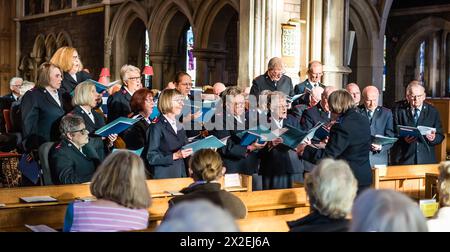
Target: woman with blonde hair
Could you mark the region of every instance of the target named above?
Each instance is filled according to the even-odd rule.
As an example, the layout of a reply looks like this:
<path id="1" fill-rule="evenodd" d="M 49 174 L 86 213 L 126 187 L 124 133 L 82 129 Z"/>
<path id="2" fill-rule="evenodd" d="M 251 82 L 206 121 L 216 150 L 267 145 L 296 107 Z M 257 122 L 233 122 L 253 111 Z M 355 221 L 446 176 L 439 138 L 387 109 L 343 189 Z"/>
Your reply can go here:
<path id="1" fill-rule="evenodd" d="M 86 82 L 81 83 L 75 88 L 72 102 L 75 107 L 74 108 L 71 113 L 80 116 L 84 119 L 86 128 L 89 132 L 90 141 L 92 145 L 95 149 L 100 159 L 102 161 L 108 152 L 109 154 L 109 148 L 112 147 L 114 142 L 117 138 L 117 134 L 112 134 L 107 138 L 103 138 L 94 134 L 94 132 L 104 126 L 105 126 L 105 118 L 99 113 L 94 109 L 98 106 L 98 101 L 101 97 L 96 90 L 95 84 L 89 81 L 84 81 Z"/>
<path id="2" fill-rule="evenodd" d="M 91 193 L 98 200 L 85 202 L 79 201 L 69 204 L 65 218 L 64 231 L 77 232 L 105 232 L 135 230 L 146 229 L 148 225 L 149 217 L 148 209 L 151 204 L 151 198 L 146 181 L 144 164 L 140 157 L 129 151 L 124 150 L 120 150 L 107 157 L 94 174 L 90 186 Z"/>
<path id="3" fill-rule="evenodd" d="M 450 162 L 449 161 L 445 162 L 441 162 L 439 166 L 439 175 L 438 182 L 439 200 L 440 208 L 438 212 L 434 218 L 428 221 L 428 228 L 430 232 L 450 232 Z"/>
<path id="4" fill-rule="evenodd" d="M 192 154 L 192 149 L 183 149 L 181 148 L 189 142 L 182 124 L 177 119 L 183 110 L 184 102 L 184 98 L 182 94 L 175 89 L 167 89 L 162 92 L 158 102 L 158 108 L 161 114 L 157 119 L 155 123 L 151 124 L 148 130 L 148 137 L 147 141 L 148 145 L 147 152 L 144 154 L 147 158 L 151 174 L 154 179 L 187 177 L 185 168 L 184 159 L 188 157 Z"/>
<path id="5" fill-rule="evenodd" d="M 63 96 L 64 104 L 67 110 L 71 110 L 71 96 L 70 94 L 75 88 L 78 84 L 86 80 L 91 79 L 91 77 L 89 73 L 83 70 L 83 65 L 81 61 L 80 57 L 76 49 L 72 47 L 65 46 L 58 49 L 52 57 L 50 63 L 58 66 L 63 72 L 63 78 L 60 90 Z"/>
<path id="6" fill-rule="evenodd" d="M 304 144 L 300 144 L 297 148 L 297 153 L 305 160 L 315 163 L 325 157 L 337 159 L 342 159 L 348 162 L 358 182 L 358 194 L 363 190 L 369 187 L 372 183 L 372 179 L 371 168 L 369 158 L 369 153 L 371 149 L 371 137 L 369 119 L 358 112 L 354 104 L 352 96 L 346 90 L 337 90 L 330 94 L 328 98 L 329 107 L 332 114 L 332 118 L 337 118 L 337 122 L 330 128 L 329 140 L 326 145 L 325 149 L 320 149 Z"/>
<path id="7" fill-rule="evenodd" d="M 247 209 L 243 202 L 236 196 L 226 191 L 221 189 L 221 185 L 219 181 L 225 173 L 225 167 L 223 167 L 222 160 L 218 153 L 210 149 L 204 149 L 195 153 L 190 160 L 189 169 L 190 176 L 196 181 L 188 187 L 180 191 L 185 195 L 175 197 L 169 201 L 169 206 L 171 207 L 182 202 L 191 201 L 197 199 L 204 199 L 210 201 L 210 202 L 227 210 L 237 219 L 245 218 L 247 214 Z"/>
<path id="8" fill-rule="evenodd" d="M 291 232 L 334 232 L 347 231 L 349 223 L 347 218 L 351 210 L 354 199 L 356 195 L 357 187 L 357 182 L 352 173 L 351 169 L 345 161 L 329 159 L 323 159 L 315 169 L 305 178 L 305 189 L 308 195 L 311 208 L 311 213 L 303 218 L 288 223 Z"/>

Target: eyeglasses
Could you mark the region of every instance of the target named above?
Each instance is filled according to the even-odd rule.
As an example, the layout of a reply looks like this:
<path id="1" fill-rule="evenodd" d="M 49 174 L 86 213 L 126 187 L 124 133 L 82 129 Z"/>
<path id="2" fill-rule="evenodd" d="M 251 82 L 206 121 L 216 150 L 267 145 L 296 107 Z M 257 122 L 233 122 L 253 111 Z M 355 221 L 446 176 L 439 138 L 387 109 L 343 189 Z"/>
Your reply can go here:
<path id="1" fill-rule="evenodd" d="M 149 98 L 151 99 L 145 99 L 146 102 L 150 103 L 154 103 L 154 102 L 153 98 Z"/>
<path id="2" fill-rule="evenodd" d="M 184 102 L 184 98 L 175 98 L 171 100 L 174 102 L 183 103 Z"/>
<path id="3" fill-rule="evenodd" d="M 129 77 L 128 80 L 131 80 L 136 81 L 141 80 L 141 77 Z"/>
<path id="4" fill-rule="evenodd" d="M 414 99 L 422 99 L 424 97 L 423 93 L 422 95 L 418 95 L 412 96 L 414 95 L 408 95 L 409 98 Z"/>
<path id="5" fill-rule="evenodd" d="M 71 133 L 75 133 L 79 132 L 84 135 L 90 134 L 89 133 L 89 131 L 85 128 L 83 129 L 78 130 L 69 132 Z"/>

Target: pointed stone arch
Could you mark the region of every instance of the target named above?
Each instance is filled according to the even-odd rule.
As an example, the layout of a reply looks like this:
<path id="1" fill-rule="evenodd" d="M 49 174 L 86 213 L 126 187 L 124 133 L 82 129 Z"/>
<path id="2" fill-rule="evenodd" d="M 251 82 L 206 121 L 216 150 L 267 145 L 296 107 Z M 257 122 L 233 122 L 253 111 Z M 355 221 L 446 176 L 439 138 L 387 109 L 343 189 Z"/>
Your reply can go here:
<path id="1" fill-rule="evenodd" d="M 395 49 L 396 54 L 395 61 L 395 98 L 398 100 L 404 98 L 405 92 L 405 87 L 411 79 L 405 79 L 405 73 L 407 66 L 413 64 L 411 63 L 415 58 L 419 44 L 429 38 L 433 33 L 441 31 L 450 31 L 450 22 L 442 18 L 430 16 L 417 22 L 406 31 L 404 32 Z M 430 92 L 430 86 L 424 87 Z"/>
<path id="2" fill-rule="evenodd" d="M 112 20 L 109 33 L 109 37 L 106 40 L 105 48 L 111 48 L 111 54 L 114 55 L 112 67 L 112 77 L 117 79 L 120 75 L 120 70 L 121 66 L 127 63 L 127 54 L 125 50 L 129 49 L 126 44 L 126 40 L 128 33 L 129 29 L 133 23 L 138 19 L 144 26 L 147 30 L 147 25 L 148 15 L 145 7 L 136 1 L 132 0 L 123 3 L 119 8 Z"/>
<path id="3" fill-rule="evenodd" d="M 192 25 L 192 11 L 185 1 L 164 1 L 155 8 L 149 23 L 151 47 L 150 58 L 152 62 L 155 74 L 153 78 L 153 84 L 157 87 L 163 87 L 167 82 L 172 81 L 176 71 L 185 70 L 185 57 L 186 43 L 184 34 L 191 25 L 195 32 L 196 28 Z M 163 19 L 156 21 L 156 19 L 163 17 Z"/>
<path id="4" fill-rule="evenodd" d="M 67 32 L 66 31 L 62 31 L 57 35 L 56 40 L 57 48 L 59 48 L 65 46 L 72 46 L 72 42 L 71 38 Z"/>
<path id="5" fill-rule="evenodd" d="M 57 44 L 55 35 L 52 33 L 51 33 L 47 35 L 45 39 L 45 46 L 46 52 L 45 61 L 49 61 L 57 49 Z"/>

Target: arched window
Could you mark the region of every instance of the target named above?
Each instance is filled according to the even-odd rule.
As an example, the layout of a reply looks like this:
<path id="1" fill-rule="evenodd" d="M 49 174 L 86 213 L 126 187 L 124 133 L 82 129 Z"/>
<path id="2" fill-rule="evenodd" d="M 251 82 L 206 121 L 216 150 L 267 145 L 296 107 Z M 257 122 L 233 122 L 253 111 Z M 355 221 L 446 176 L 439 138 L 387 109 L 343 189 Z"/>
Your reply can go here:
<path id="1" fill-rule="evenodd" d="M 194 46 L 194 36 L 192 26 L 190 26 L 186 33 L 186 39 L 187 43 L 186 52 L 186 72 L 192 77 L 192 81 L 195 87 L 196 73 L 196 59 L 193 54 Z"/>
<path id="2" fill-rule="evenodd" d="M 425 73 L 426 55 L 426 42 L 424 41 L 420 44 L 418 52 L 417 64 L 418 74 L 418 79 L 423 83 L 425 83 Z"/>

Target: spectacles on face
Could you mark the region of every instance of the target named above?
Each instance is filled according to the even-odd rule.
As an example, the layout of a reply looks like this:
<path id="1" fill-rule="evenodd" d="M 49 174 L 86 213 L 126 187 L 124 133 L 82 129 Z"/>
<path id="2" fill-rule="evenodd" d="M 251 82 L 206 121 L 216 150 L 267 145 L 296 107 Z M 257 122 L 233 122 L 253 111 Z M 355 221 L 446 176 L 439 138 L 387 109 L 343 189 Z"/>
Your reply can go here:
<path id="1" fill-rule="evenodd" d="M 323 73 L 311 73 L 309 74 L 313 77 L 317 77 L 315 78 L 323 76 Z"/>
<path id="2" fill-rule="evenodd" d="M 82 129 L 74 131 L 69 132 L 72 133 L 77 133 L 78 132 L 82 134 L 82 135 L 86 135 L 89 134 L 89 131 L 85 128 Z"/>
<path id="3" fill-rule="evenodd" d="M 78 56 L 73 56 L 73 60 L 81 60 L 80 56 L 76 55 Z"/>
<path id="4" fill-rule="evenodd" d="M 414 100 L 418 100 L 423 98 L 424 97 L 423 93 L 422 95 L 418 95 L 412 96 L 414 95 L 408 95 L 409 98 Z"/>
<path id="5" fill-rule="evenodd" d="M 149 103 L 154 103 L 154 102 L 153 98 L 148 98 L 144 100 Z"/>
<path id="6" fill-rule="evenodd" d="M 233 104 L 235 105 L 233 106 L 243 108 L 245 107 L 245 102 L 237 102 Z"/>
<path id="7" fill-rule="evenodd" d="M 141 81 L 141 77 L 140 76 L 138 77 L 129 77 L 128 80 L 137 81 L 139 81 L 137 80 Z"/>

